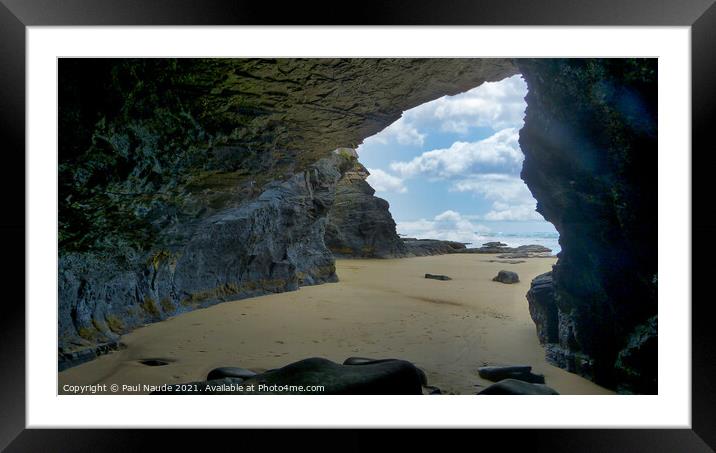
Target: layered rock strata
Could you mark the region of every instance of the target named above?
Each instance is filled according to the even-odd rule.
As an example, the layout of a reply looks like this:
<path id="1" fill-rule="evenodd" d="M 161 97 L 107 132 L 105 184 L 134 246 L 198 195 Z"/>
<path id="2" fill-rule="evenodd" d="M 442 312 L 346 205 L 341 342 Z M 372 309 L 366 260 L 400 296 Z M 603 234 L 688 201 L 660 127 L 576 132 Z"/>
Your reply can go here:
<path id="1" fill-rule="evenodd" d="M 407 255 L 407 250 L 396 232 L 396 225 L 389 210 L 389 202 L 375 196 L 375 190 L 365 181 L 369 174 L 368 170 L 357 161 L 358 156 L 353 149 L 343 149 L 339 151 L 355 160 L 353 167 L 344 173 L 336 188 L 334 201 L 328 215 L 325 239 L 326 245 L 336 257 L 383 258 L 403 257 Z"/>

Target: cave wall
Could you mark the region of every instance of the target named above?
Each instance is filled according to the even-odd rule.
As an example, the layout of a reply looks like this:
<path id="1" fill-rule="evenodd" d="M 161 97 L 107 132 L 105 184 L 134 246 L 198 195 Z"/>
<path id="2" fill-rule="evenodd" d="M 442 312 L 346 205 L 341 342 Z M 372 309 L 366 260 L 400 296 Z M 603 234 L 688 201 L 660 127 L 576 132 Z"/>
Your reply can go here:
<path id="1" fill-rule="evenodd" d="M 326 223 L 337 183 L 354 162 L 334 149 L 355 146 L 399 118 L 403 111 L 446 94 L 455 94 L 517 73 L 513 61 L 503 59 L 59 59 L 59 91 L 59 368 L 75 364 L 115 347 L 118 336 L 138 326 L 184 311 L 226 300 L 297 288 L 301 285 L 335 281 L 334 258 L 324 242 Z"/>
<path id="2" fill-rule="evenodd" d="M 525 155 L 522 177 L 538 202 L 537 209 L 559 232 L 562 251 L 551 275 L 536 279 L 528 296 L 540 339 L 546 346 L 547 358 L 554 363 L 606 386 L 626 392 L 655 393 L 657 389 L 656 369 L 657 359 L 657 59 L 536 59 L 516 61 L 528 87 L 525 127 L 520 131 L 520 147 Z M 544 283 L 551 278 L 553 289 L 547 288 Z"/>

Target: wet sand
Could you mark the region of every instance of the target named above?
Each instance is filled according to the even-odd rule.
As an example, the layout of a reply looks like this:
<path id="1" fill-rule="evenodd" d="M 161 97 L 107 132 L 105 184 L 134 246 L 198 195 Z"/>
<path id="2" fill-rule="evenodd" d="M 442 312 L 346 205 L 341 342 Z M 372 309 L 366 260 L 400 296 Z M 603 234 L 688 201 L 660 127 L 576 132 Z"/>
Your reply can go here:
<path id="1" fill-rule="evenodd" d="M 534 372 L 544 374 L 547 384 L 563 394 L 606 394 L 613 393 L 587 380 L 546 363 L 542 347 L 538 343 L 525 296 L 532 278 L 551 269 L 555 258 L 531 258 L 519 264 L 496 263 L 494 255 L 462 254 L 388 260 L 338 260 L 336 264 L 340 282 L 302 288 L 297 291 L 229 302 L 183 314 L 137 329 L 121 338 L 127 348 L 59 373 L 59 390 L 65 384 L 162 384 L 203 380 L 211 369 L 221 366 L 235 366 L 261 371 L 313 356 L 324 357 L 340 363 L 347 357 L 399 358 L 411 361 L 425 371 L 430 385 L 438 386 L 444 393 L 473 394 L 492 383 L 477 376 L 477 368 L 484 365 L 529 364 Z M 491 281 L 501 268 L 519 273 L 521 282 L 509 285 Z M 138 362 L 145 359 L 161 359 L 170 363 L 164 366 L 147 366 Z M 423 278 L 425 273 L 449 275 L 453 280 L 441 281 Z"/>

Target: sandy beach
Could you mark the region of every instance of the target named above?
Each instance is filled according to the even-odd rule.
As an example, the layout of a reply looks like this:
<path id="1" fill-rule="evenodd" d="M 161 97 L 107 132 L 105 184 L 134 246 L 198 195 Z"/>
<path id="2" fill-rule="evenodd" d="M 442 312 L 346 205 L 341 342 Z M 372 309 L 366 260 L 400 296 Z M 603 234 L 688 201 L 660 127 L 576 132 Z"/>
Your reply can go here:
<path id="1" fill-rule="evenodd" d="M 340 363 L 348 357 L 399 358 L 411 361 L 426 372 L 430 384 L 452 394 L 473 394 L 492 383 L 479 377 L 476 369 L 482 365 L 532 364 L 534 372 L 544 374 L 548 385 L 563 394 L 608 394 L 612 392 L 545 362 L 543 349 L 538 343 L 525 296 L 532 278 L 551 269 L 556 258 L 530 258 L 519 264 L 498 263 L 494 255 L 453 254 L 403 259 L 371 260 L 337 260 L 336 265 L 340 282 L 304 288 L 296 291 L 228 302 L 176 316 L 167 320 L 142 327 L 121 337 L 127 348 L 59 373 L 59 394 L 64 384 L 162 384 L 203 380 L 211 369 L 222 366 L 235 366 L 261 371 L 313 356 L 323 357 Z M 500 269 L 515 271 L 520 275 L 520 283 L 509 285 L 491 281 Z M 146 359 L 161 359 L 170 363 L 165 366 L 147 366 L 139 362 Z M 441 281 L 423 278 L 425 273 L 449 275 L 453 280 Z"/>

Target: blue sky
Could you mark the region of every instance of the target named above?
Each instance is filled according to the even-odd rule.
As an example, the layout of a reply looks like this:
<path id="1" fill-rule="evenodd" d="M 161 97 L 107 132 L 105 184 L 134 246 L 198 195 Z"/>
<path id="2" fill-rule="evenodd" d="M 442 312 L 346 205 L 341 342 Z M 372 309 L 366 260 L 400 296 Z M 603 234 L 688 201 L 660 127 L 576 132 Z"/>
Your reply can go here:
<path id="1" fill-rule="evenodd" d="M 461 94 L 443 97 L 404 112 L 400 119 L 379 133 L 366 139 L 358 149 L 359 159 L 369 170 L 368 182 L 376 189 L 376 195 L 389 201 L 399 233 L 420 238 L 435 238 L 477 243 L 501 234 L 542 233 L 557 233 L 535 210 L 536 202 L 519 175 L 524 157 L 518 145 L 518 132 L 523 123 L 527 87 L 521 76 L 517 75 L 499 82 L 487 83 Z"/>

